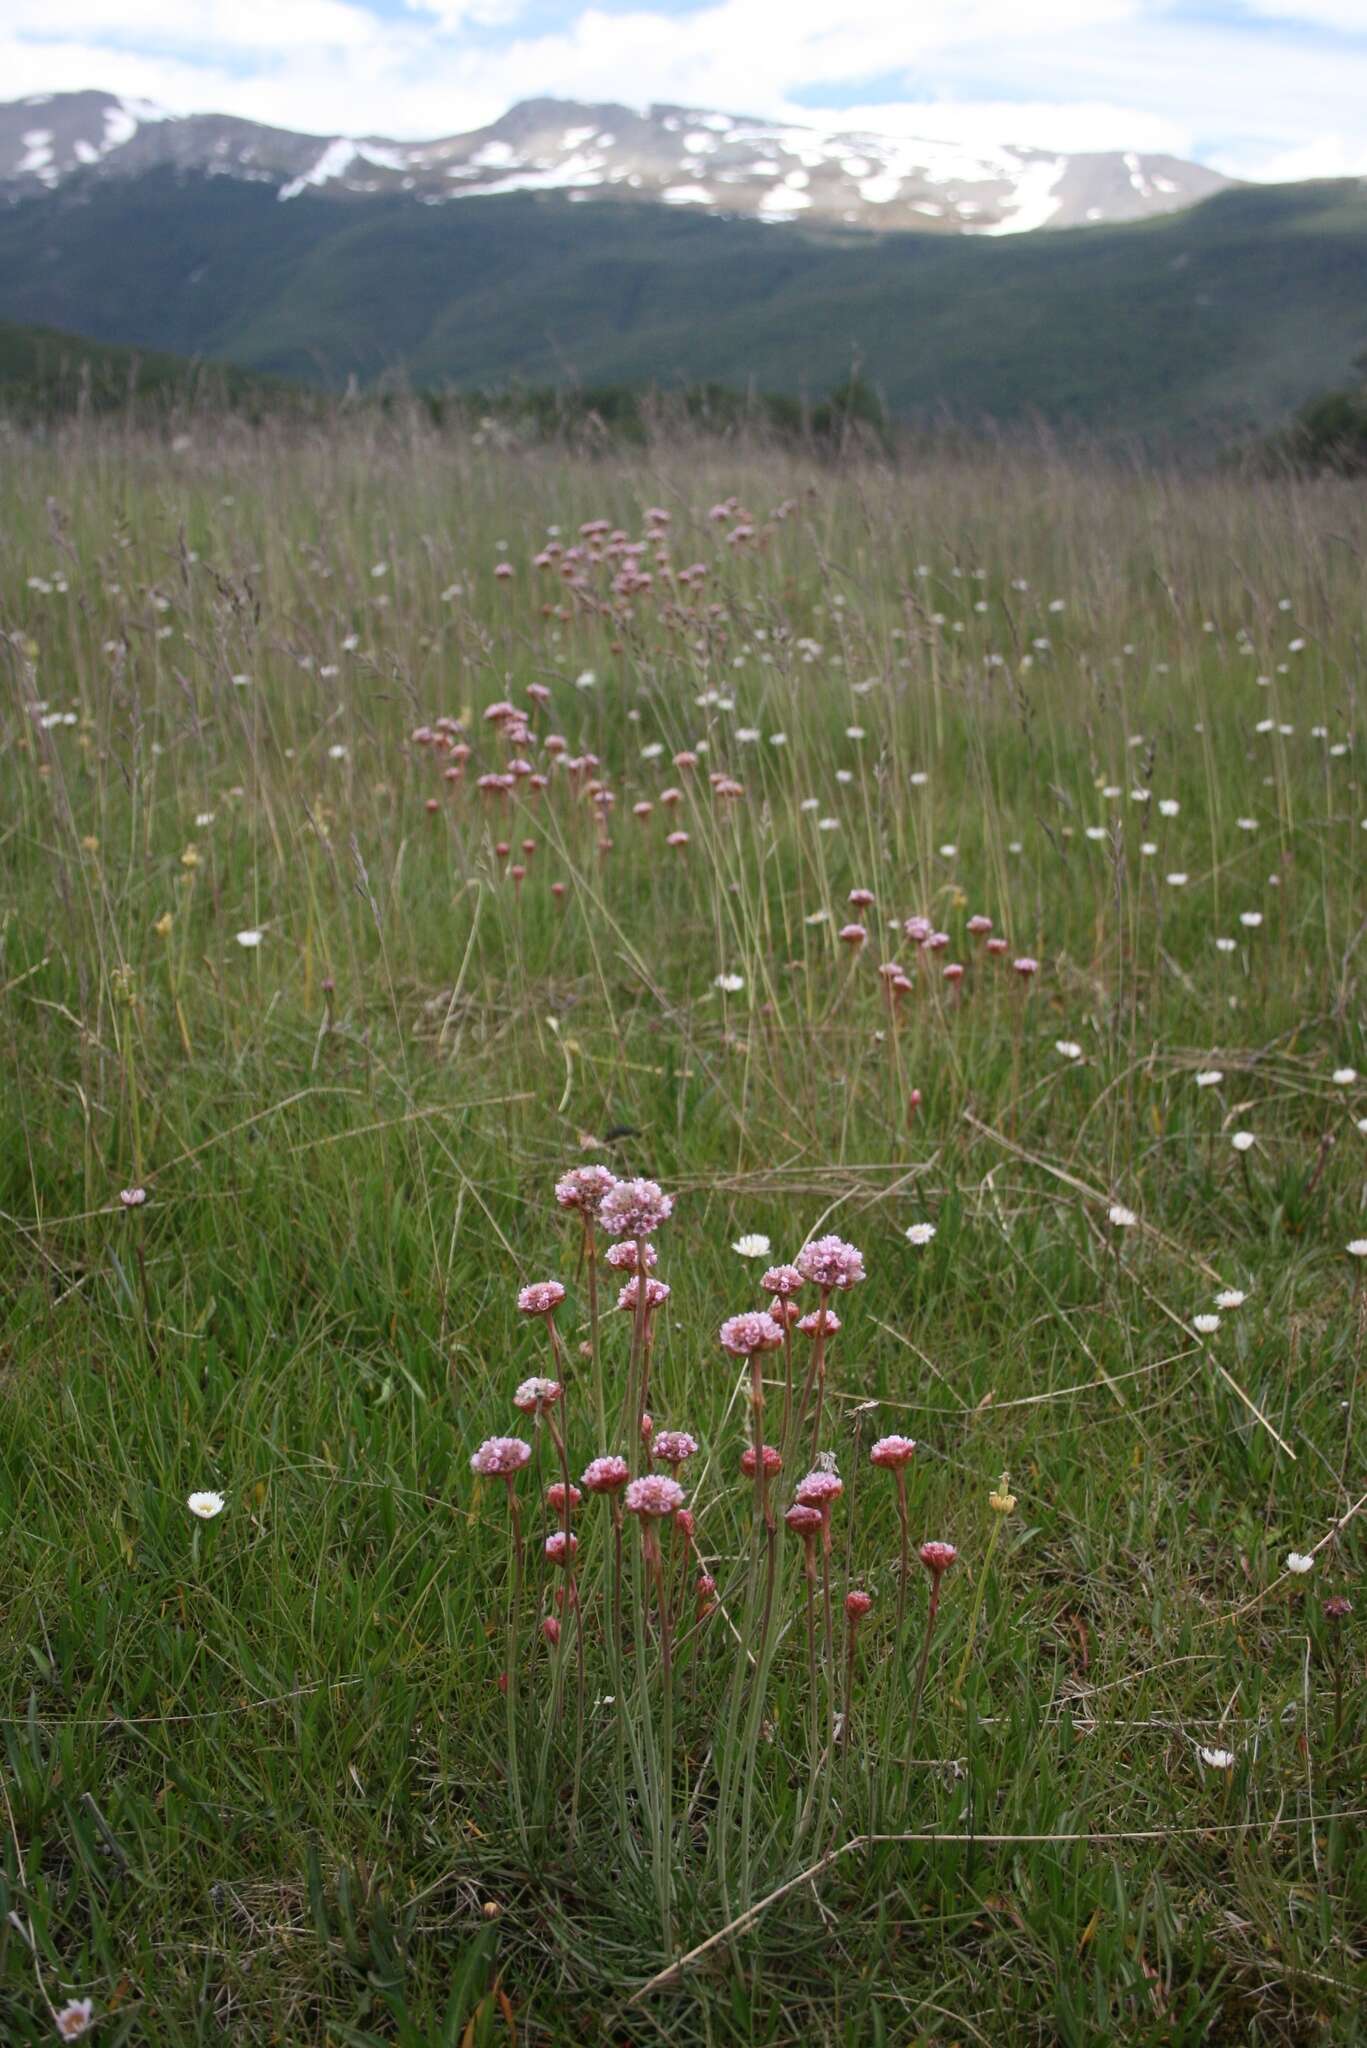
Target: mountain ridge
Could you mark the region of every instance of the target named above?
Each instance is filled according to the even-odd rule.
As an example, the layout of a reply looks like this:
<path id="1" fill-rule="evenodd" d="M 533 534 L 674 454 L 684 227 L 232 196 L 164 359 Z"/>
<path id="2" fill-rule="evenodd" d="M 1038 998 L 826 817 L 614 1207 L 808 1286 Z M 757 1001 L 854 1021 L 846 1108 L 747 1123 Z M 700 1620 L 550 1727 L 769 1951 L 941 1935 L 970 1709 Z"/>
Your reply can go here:
<path id="1" fill-rule="evenodd" d="M 576 204 L 609 198 L 766 221 L 984 237 L 1147 218 L 1180 210 L 1234 184 L 1220 173 L 1176 157 L 1128 151 L 1062 153 L 1020 143 L 982 147 L 872 130 L 786 123 L 667 104 L 637 110 L 615 102 L 589 103 L 545 97 L 518 102 L 494 123 L 433 140 L 406 142 L 380 136 L 308 134 L 220 114 L 173 115 L 147 102 L 92 90 L 0 102 L 0 199 L 56 190 L 71 180 L 136 176 L 164 166 L 274 185 L 282 203 L 316 191 L 335 199 L 401 195 L 431 205 L 531 191 L 559 191 Z"/>

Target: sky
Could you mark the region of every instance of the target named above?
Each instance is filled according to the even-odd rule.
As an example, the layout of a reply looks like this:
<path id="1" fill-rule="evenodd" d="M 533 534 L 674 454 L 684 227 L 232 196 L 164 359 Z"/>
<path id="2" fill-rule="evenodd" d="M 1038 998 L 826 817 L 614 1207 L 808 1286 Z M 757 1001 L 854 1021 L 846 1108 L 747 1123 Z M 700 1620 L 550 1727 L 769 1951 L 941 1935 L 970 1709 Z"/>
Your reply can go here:
<path id="1" fill-rule="evenodd" d="M 1063 151 L 1124 148 L 1175 153 L 1249 179 L 1367 174 L 1367 0 L 592 0 L 145 0 L 0 0 L 0 97 L 94 87 L 154 101 L 172 112 L 222 111 L 316 133 L 426 138 L 461 133 L 494 119 L 516 100 L 543 95 L 637 106 L 663 101 L 713 110 L 967 141 L 1039 144 Z"/>

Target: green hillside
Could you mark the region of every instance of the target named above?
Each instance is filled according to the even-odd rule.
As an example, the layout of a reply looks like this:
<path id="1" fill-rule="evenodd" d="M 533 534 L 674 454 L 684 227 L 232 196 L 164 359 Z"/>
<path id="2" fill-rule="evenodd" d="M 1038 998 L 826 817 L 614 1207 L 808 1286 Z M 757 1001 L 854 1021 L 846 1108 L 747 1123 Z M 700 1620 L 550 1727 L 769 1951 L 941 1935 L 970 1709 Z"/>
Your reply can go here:
<path id="1" fill-rule="evenodd" d="M 0 409 L 11 418 L 47 420 L 83 411 L 100 414 L 130 411 L 136 414 L 182 411 L 202 406 L 256 412 L 298 400 L 283 383 L 216 362 L 197 362 L 161 351 L 99 342 L 46 327 L 31 327 L 0 321 Z"/>
<path id="2" fill-rule="evenodd" d="M 792 393 L 825 390 L 845 378 L 854 352 L 898 414 L 1047 421 L 1117 435 L 1219 438 L 1278 423 L 1318 390 L 1337 384 L 1367 337 L 1367 192 L 1355 181 L 1230 191 L 1185 214 L 1132 225 L 984 240 L 929 236 L 830 235 L 666 209 L 521 195 L 446 206 L 304 197 L 282 206 L 270 186 L 158 173 L 136 181 L 95 182 L 18 204 L 0 217 L 0 314 L 335 386 L 397 370 L 419 385 L 716 380 Z"/>

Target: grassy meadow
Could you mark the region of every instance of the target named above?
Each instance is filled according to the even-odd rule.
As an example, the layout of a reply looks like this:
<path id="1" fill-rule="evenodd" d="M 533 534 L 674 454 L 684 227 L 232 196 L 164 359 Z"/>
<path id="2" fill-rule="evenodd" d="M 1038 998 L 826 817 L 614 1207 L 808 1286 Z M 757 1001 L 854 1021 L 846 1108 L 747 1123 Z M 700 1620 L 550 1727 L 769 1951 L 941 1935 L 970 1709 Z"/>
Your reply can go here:
<path id="1" fill-rule="evenodd" d="M 0 2041 L 148 2044 L 379 2044 L 1353 2043 L 1367 2037 L 1364 1341 L 1367 1251 L 1366 812 L 1361 729 L 1367 498 L 1352 488 L 1068 467 L 1042 453 L 820 466 L 765 448 L 681 442 L 599 459 L 386 423 L 154 435 L 88 425 L 0 445 L 0 989 L 3 993 Z M 636 1417 L 647 1360 L 653 1424 L 697 1439 L 678 1469 L 693 1530 L 584 1494 L 571 1572 L 544 1553 L 566 1522 L 545 1486 L 610 1452 L 645 1470 Z M 675 1204 L 652 1238 L 669 1298 L 641 1319 L 555 1182 L 585 1165 L 658 1182 Z M 797 1297 L 844 1327 L 745 1359 L 718 1343 L 723 1319 L 770 1306 L 760 1275 L 829 1233 L 860 1249 L 866 1279 Z M 845 1489 L 812 1537 L 783 1526 L 797 1480 L 834 1460 Z M 512 1489 L 470 1468 L 480 1442 L 512 1435 L 533 1448 Z M 868 1457 L 883 1437 L 909 1437 L 907 1570 L 895 1475 Z M 737 1464 L 758 1425 L 785 1463 L 761 1498 Z M 518 1312 L 518 1289 L 554 1277 L 567 1291 L 553 1319 Z M 519 1383 L 553 1373 L 564 1391 L 545 1415 L 513 1407 Z M 953 1567 L 920 1567 L 924 1539 L 956 1545 Z"/>

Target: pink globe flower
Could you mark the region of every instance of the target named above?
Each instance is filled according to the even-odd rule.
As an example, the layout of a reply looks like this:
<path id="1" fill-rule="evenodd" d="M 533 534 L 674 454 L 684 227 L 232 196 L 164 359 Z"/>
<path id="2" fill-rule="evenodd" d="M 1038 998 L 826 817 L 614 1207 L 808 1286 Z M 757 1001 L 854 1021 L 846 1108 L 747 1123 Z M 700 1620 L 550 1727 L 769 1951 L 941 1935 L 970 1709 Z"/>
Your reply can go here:
<path id="1" fill-rule="evenodd" d="M 962 980 L 965 970 L 961 963 L 948 963 L 942 970 L 943 978 L 952 983 L 956 983 Z"/>
<path id="2" fill-rule="evenodd" d="M 675 830 L 666 835 L 665 845 L 671 848 L 685 848 L 690 842 L 690 836 L 688 832 L 683 830 Z"/>
<path id="3" fill-rule="evenodd" d="M 625 1459 L 616 1455 L 603 1455 L 592 1460 L 581 1476 L 584 1488 L 590 1492 L 600 1494 L 612 1493 L 625 1486 L 629 1478 L 629 1468 Z"/>
<path id="4" fill-rule="evenodd" d="M 760 1447 L 764 1474 L 767 1478 L 776 1475 L 782 1468 L 782 1456 L 778 1449 L 766 1444 Z M 750 1445 L 743 1449 L 740 1460 L 740 1470 L 744 1476 L 754 1478 L 756 1467 L 756 1453 L 754 1445 Z"/>
<path id="5" fill-rule="evenodd" d="M 572 1532 L 568 1532 L 562 1528 L 553 1532 L 545 1539 L 544 1554 L 548 1562 L 555 1564 L 570 1565 L 578 1548 L 578 1537 Z"/>
<path id="6" fill-rule="evenodd" d="M 923 944 L 931 935 L 934 929 L 932 921 L 922 915 L 915 915 L 906 919 L 903 926 L 905 936 L 914 943 Z"/>
<path id="7" fill-rule="evenodd" d="M 915 1441 L 901 1435 L 893 1434 L 878 1440 L 870 1447 L 870 1462 L 881 1469 L 897 1470 L 904 1467 L 913 1459 L 917 1447 Z"/>
<path id="8" fill-rule="evenodd" d="M 533 1376 L 520 1383 L 513 1396 L 513 1405 L 521 1412 L 531 1414 L 541 1414 L 559 1402 L 563 1389 L 558 1381 L 545 1377 Z"/>
<path id="9" fill-rule="evenodd" d="M 669 1285 L 653 1278 L 646 1278 L 646 1310 L 648 1315 L 657 1311 L 669 1297 L 671 1291 Z M 634 1275 L 620 1291 L 617 1304 L 620 1311 L 635 1312 L 638 1301 L 639 1278 Z"/>
<path id="10" fill-rule="evenodd" d="M 845 1613 L 853 1630 L 870 1611 L 873 1603 L 872 1596 L 865 1591 L 855 1589 L 848 1593 L 845 1600 Z"/>
<path id="11" fill-rule="evenodd" d="M 974 936 L 986 936 L 992 929 L 993 919 L 983 914 L 975 914 L 967 920 L 966 930 Z"/>
<path id="12" fill-rule="evenodd" d="M 758 1353 L 778 1348 L 783 1343 L 782 1327 L 765 1311 L 752 1311 L 729 1317 L 719 1330 L 719 1340 L 724 1350 L 737 1357 L 748 1358 Z"/>
<path id="13" fill-rule="evenodd" d="M 1012 963 L 1013 971 L 1024 979 L 1028 979 L 1036 974 L 1039 970 L 1039 962 L 1031 956 L 1018 956 Z"/>
<path id="14" fill-rule="evenodd" d="M 510 1477 L 529 1462 L 532 1450 L 524 1440 L 507 1437 L 494 1437 L 484 1441 L 470 1457 L 471 1470 L 480 1476 Z"/>
<path id="15" fill-rule="evenodd" d="M 830 1336 L 839 1332 L 841 1325 L 839 1317 L 830 1309 L 818 1309 L 801 1316 L 795 1327 L 801 1334 L 814 1337 L 819 1334 Z"/>
<path id="16" fill-rule="evenodd" d="M 616 1176 L 608 1169 L 600 1165 L 588 1165 L 573 1169 L 556 1182 L 554 1199 L 561 1208 L 595 1215 L 605 1196 L 616 1184 Z"/>
<path id="17" fill-rule="evenodd" d="M 795 1503 L 786 1510 L 784 1520 L 788 1527 L 805 1538 L 809 1538 L 821 1530 L 824 1518 L 820 1508 L 801 1503 Z"/>
<path id="18" fill-rule="evenodd" d="M 633 1480 L 627 1488 L 624 1498 L 624 1505 L 627 1512 L 649 1519 L 666 1518 L 683 1506 L 685 1498 L 684 1491 L 675 1479 L 658 1474 L 649 1474 Z"/>
<path id="19" fill-rule="evenodd" d="M 852 947 L 860 947 L 867 941 L 868 935 L 866 928 L 860 923 L 849 923 L 839 927 L 838 938 L 841 942 Z"/>
<path id="20" fill-rule="evenodd" d="M 760 1286 L 766 1292 L 777 1297 L 786 1298 L 800 1291 L 805 1284 L 804 1278 L 795 1265 L 781 1264 L 768 1268 L 761 1277 Z"/>
<path id="21" fill-rule="evenodd" d="M 559 1619 L 553 1615 L 545 1615 L 540 1622 L 540 1631 L 544 1639 L 553 1647 L 559 1644 L 561 1633 L 561 1625 Z"/>
<path id="22" fill-rule="evenodd" d="M 145 1204 L 148 1198 L 146 1189 L 140 1186 L 120 1189 L 118 1198 L 121 1205 L 126 1209 L 131 1209 L 139 1207 Z"/>
<path id="23" fill-rule="evenodd" d="M 554 1482 L 546 1488 L 546 1504 L 557 1513 L 563 1513 L 567 1505 L 570 1512 L 576 1511 L 582 1503 L 582 1496 L 578 1488 L 571 1483 L 567 1489 L 563 1482 Z"/>
<path id="24" fill-rule="evenodd" d="M 663 1192 L 655 1181 L 643 1178 L 617 1181 L 603 1197 L 598 1210 L 598 1220 L 609 1234 L 616 1237 L 645 1238 L 671 1215 L 674 1199 Z"/>
<path id="25" fill-rule="evenodd" d="M 795 1487 L 795 1500 L 799 1505 L 815 1507 L 824 1512 L 828 1511 L 831 1504 L 843 1494 L 843 1481 L 837 1473 L 817 1470 L 808 1473 Z"/>
<path id="26" fill-rule="evenodd" d="M 517 1295 L 517 1306 L 520 1311 L 530 1316 L 551 1314 L 564 1301 L 566 1291 L 562 1283 L 554 1279 L 532 1283 L 523 1287 Z"/>
<path id="27" fill-rule="evenodd" d="M 654 1435 L 651 1447 L 651 1456 L 658 1461 L 676 1469 L 695 1454 L 698 1448 L 696 1440 L 687 1432 L 678 1430 L 662 1430 Z"/>
<path id="28" fill-rule="evenodd" d="M 928 1541 L 921 1546 L 919 1554 L 924 1566 L 936 1581 L 957 1559 L 957 1550 L 953 1544 L 943 1541 Z"/>
<path id="29" fill-rule="evenodd" d="M 802 1276 L 824 1290 L 847 1290 L 865 1279 L 863 1255 L 857 1248 L 832 1234 L 810 1242 L 802 1248 L 794 1262 Z"/>
<path id="30" fill-rule="evenodd" d="M 985 942 L 985 950 L 990 954 L 996 956 L 1004 956 L 1008 950 L 1008 941 L 1004 936 L 994 935 L 988 937 Z"/>
<path id="31" fill-rule="evenodd" d="M 851 907 L 858 909 L 870 907 L 876 900 L 873 892 L 865 888 L 855 888 L 850 890 L 847 900 Z"/>
<path id="32" fill-rule="evenodd" d="M 606 1263 L 615 1270 L 634 1274 L 639 1268 L 637 1241 L 630 1239 L 624 1239 L 616 1242 L 609 1247 L 605 1255 Z M 644 1263 L 647 1273 L 652 1272 L 658 1263 L 658 1254 L 653 1244 L 644 1241 Z"/>

